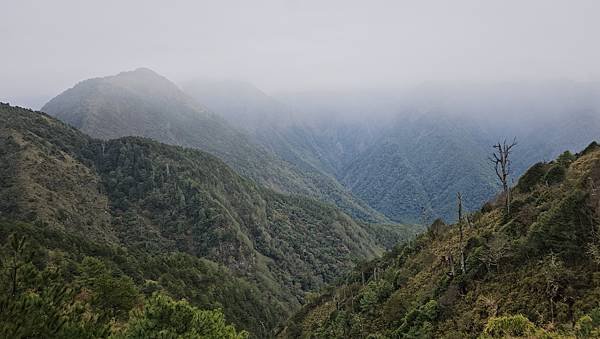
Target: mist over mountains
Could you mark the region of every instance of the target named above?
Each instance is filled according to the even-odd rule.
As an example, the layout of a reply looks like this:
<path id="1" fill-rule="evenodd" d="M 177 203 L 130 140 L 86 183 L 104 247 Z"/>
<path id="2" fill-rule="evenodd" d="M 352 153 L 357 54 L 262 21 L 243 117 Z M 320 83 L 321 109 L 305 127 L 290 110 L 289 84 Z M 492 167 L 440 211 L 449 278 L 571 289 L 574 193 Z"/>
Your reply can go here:
<path id="1" fill-rule="evenodd" d="M 95 137 L 106 139 L 131 135 L 148 137 L 170 144 L 198 148 L 220 157 L 241 174 L 278 191 L 317 197 L 336 204 L 352 215 L 364 220 L 377 221 L 386 221 L 385 217 L 351 195 L 338 183 L 319 171 L 299 168 L 266 149 L 246 133 L 236 128 L 214 113 L 207 110 L 184 93 L 174 84 L 165 78 L 148 69 L 138 69 L 109 77 L 92 79 L 80 83 L 48 102 L 41 110 L 53 115 Z"/>
<path id="2" fill-rule="evenodd" d="M 600 130 L 600 86 L 596 83 L 576 83 L 572 82 L 475 84 L 458 88 L 439 85 L 424 85 L 414 89 L 288 93 L 271 96 L 248 83 L 229 81 L 186 81 L 181 88 L 147 68 L 110 77 L 85 80 L 49 102 L 41 109 L 96 137 L 109 138 L 131 135 L 147 136 L 170 144 L 196 147 L 219 156 L 240 173 L 277 190 L 323 198 L 362 220 L 385 222 L 389 220 L 407 223 L 426 223 L 439 216 L 447 220 L 455 219 L 454 192 L 464 192 L 466 209 L 474 209 L 499 191 L 489 158 L 492 144 L 500 140 L 516 138 L 519 144 L 513 162 L 513 170 L 516 178 L 534 162 L 553 158 L 565 150 L 577 150 L 596 138 Z"/>
<path id="3" fill-rule="evenodd" d="M 479 224 L 499 213 L 498 196 L 501 189 L 489 159 L 493 144 L 506 139 L 519 142 L 511 156 L 510 187 L 519 182 L 518 197 L 531 197 L 529 185 L 539 185 L 538 194 L 553 194 L 556 183 L 560 183 L 560 195 L 569 197 L 571 185 L 563 182 L 576 155 L 562 152 L 579 150 L 600 137 L 600 85 L 593 83 L 504 84 L 454 88 L 426 86 L 409 90 L 386 90 L 351 92 L 305 92 L 270 95 L 248 83 L 187 81 L 181 87 L 146 67 L 113 75 L 81 81 L 49 101 L 41 110 L 49 115 L 3 104 L 0 111 L 3 162 L 0 193 L 0 219 L 24 223 L 6 230 L 34 238 L 36 246 L 49 251 L 54 248 L 68 256 L 67 265 L 82 267 L 89 264 L 64 243 L 68 240 L 85 247 L 100 246 L 108 275 L 127 280 L 133 296 L 157 290 L 207 308 L 221 307 L 228 320 L 257 337 L 296 337 L 304 332 L 296 327 L 321 304 L 310 299 L 313 292 L 330 285 L 334 294 L 350 288 L 338 281 L 355 263 L 369 284 L 389 281 L 363 269 L 373 265 L 387 271 L 396 269 L 389 262 L 367 261 L 404 242 L 431 226 L 419 239 L 451 229 L 443 223 L 457 220 L 456 194 L 461 192 L 461 208 Z M 542 213 L 534 224 L 517 203 L 516 222 L 532 228 L 547 224 Z M 179 274 L 188 268 L 205 277 L 201 282 Z M 83 284 L 84 273 L 75 273 L 73 287 L 94 288 Z M 311 325 L 330 332 L 331 323 L 323 322 Z M 218 279 L 227 279 L 231 284 L 218 286 Z M 174 267 L 166 269 L 162 260 L 169 260 Z M 150 265 L 133 260 L 137 254 Z M 544 209 L 535 202 L 528 209 Z M 585 217 L 597 212 L 591 206 Z M 356 285 L 356 277 L 345 276 Z M 586 181 L 579 173 L 576 182 Z M 583 230 L 572 228 L 581 237 Z"/>
<path id="4" fill-rule="evenodd" d="M 464 193 L 467 208 L 473 209 L 499 191 L 492 165 L 488 161 L 493 144 L 504 139 L 516 138 L 519 144 L 513 160 L 515 178 L 536 161 L 551 159 L 566 150 L 577 151 L 599 136 L 600 130 L 600 87 L 598 83 L 555 82 L 546 83 L 507 83 L 454 87 L 438 85 L 426 85 L 408 90 L 388 90 L 287 93 L 272 97 L 249 85 L 229 82 L 213 83 L 200 82 L 184 84 L 183 89 L 209 109 L 250 133 L 261 143 L 292 163 L 314 167 L 334 177 L 355 195 L 394 221 L 417 222 L 440 216 L 448 220 L 455 218 L 454 195 L 458 190 Z"/>
<path id="5" fill-rule="evenodd" d="M 21 0 L 2 4 L 0 67 L 0 338 L 121 339 L 463 339 L 549 339 L 600 338 L 600 20 L 600 0 L 412 1 L 283 0 L 217 1 Z"/>
<path id="6" fill-rule="evenodd" d="M 46 103 L 40 113 L 3 104 L 0 108 L 3 167 L 0 179 L 0 222 L 8 222 L 0 236 L 8 241 L 19 234 L 30 239 L 46 262 L 35 274 L 44 275 L 54 268 L 43 257 L 58 251 L 65 259 L 58 266 L 77 267 L 68 282 L 75 290 L 107 293 L 89 274 L 89 265 L 120 292 L 130 295 L 109 309 L 93 300 L 88 303 L 100 315 L 120 317 L 141 299 L 150 304 L 162 296 L 189 299 L 193 305 L 210 309 L 217 307 L 238 328 L 251 331 L 253 337 L 299 338 L 317 331 L 353 333 L 434 333 L 419 321 L 406 323 L 409 312 L 426 312 L 439 333 L 446 332 L 449 318 L 469 319 L 468 312 L 440 313 L 448 304 L 465 305 L 447 295 L 455 290 L 472 291 L 476 279 L 499 280 L 490 267 L 502 261 L 513 266 L 520 257 L 531 265 L 518 270 L 520 276 L 541 274 L 525 252 L 534 251 L 541 260 L 570 260 L 573 246 L 595 247 L 595 185 L 598 154 L 595 142 L 576 155 L 564 151 L 582 149 L 600 134 L 599 87 L 595 84 L 554 83 L 543 86 L 506 84 L 457 90 L 432 87 L 403 91 L 267 94 L 249 83 L 189 81 L 181 87 L 147 68 L 82 81 Z M 509 137 L 519 141 L 511 158 L 511 177 L 515 200 L 511 215 L 503 211 L 499 186 L 489 159 L 492 144 Z M 455 280 L 453 248 L 462 246 L 462 232 L 457 246 L 456 228 L 446 223 L 457 219 L 456 193 L 461 192 L 461 212 L 469 217 L 467 260 Z M 352 314 L 373 329 L 366 330 L 315 319 L 315 313 L 329 312 L 330 299 L 341 300 L 346 313 L 334 313 L 337 320 Z M 508 235 L 515 238 L 515 254 L 490 262 L 494 246 Z M 575 275 L 591 280 L 586 256 L 577 256 Z M 431 285 L 402 284 L 412 274 L 431 274 Z M 415 298 L 413 307 L 399 301 L 407 289 Z M 100 321 L 95 324 L 97 330 L 124 334 Z M 405 259 L 420 267 L 421 271 L 395 266 Z M 377 309 L 382 310 L 385 326 L 374 325 Z M 450 264 L 435 264 L 430 253 L 442 256 Z M 587 293 L 593 290 L 594 281 L 578 290 Z M 482 331 L 458 326 L 462 334 Z M 484 283 L 485 290 L 496 293 L 496 285 Z M 578 312 L 590 312 L 590 304 L 581 305 Z M 430 291 L 448 288 L 441 297 Z M 400 306 L 401 320 L 391 314 Z M 317 299 L 311 294 L 323 287 Z M 62 283 L 52 279 L 49 287 Z M 62 312 L 61 303 L 52 312 Z M 419 233 L 416 242 L 407 241 Z"/>

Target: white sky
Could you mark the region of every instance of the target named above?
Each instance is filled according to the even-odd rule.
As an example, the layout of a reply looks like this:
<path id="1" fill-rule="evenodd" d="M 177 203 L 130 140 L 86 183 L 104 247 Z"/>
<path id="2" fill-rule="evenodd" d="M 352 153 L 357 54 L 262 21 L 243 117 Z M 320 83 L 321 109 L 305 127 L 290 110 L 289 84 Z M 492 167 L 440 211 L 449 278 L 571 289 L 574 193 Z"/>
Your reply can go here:
<path id="1" fill-rule="evenodd" d="M 600 79 L 600 1 L 521 0 L 359 1 L 264 1 L 260 0 L 218 1 L 124 1 L 0 0 L 1 19 L 0 24 L 0 101 L 36 107 L 84 78 L 107 75 L 146 66 L 176 81 L 199 77 L 213 79 L 237 79 L 251 82 L 268 92 L 415 85 L 423 82 L 504 81 L 564 79 L 584 81 Z"/>

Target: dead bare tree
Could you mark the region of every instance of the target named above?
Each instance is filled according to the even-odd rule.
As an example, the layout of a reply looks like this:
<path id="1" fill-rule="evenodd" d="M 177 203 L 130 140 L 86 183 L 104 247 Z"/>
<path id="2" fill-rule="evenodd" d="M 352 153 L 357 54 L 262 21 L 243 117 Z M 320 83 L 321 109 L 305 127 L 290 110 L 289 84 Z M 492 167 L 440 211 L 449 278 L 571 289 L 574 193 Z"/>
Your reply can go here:
<path id="1" fill-rule="evenodd" d="M 458 222 L 460 237 L 459 245 L 460 247 L 460 263 L 462 272 L 465 273 L 466 271 L 464 254 L 463 235 L 463 221 L 462 200 L 462 195 L 459 191 L 457 194 L 458 206 Z"/>
<path id="2" fill-rule="evenodd" d="M 551 317 L 552 323 L 554 323 L 555 317 L 554 311 L 555 307 L 555 300 L 559 293 L 561 286 L 561 278 L 565 275 L 566 271 L 564 264 L 553 252 L 550 255 L 543 259 L 540 263 L 542 271 L 546 280 L 546 292 L 549 299 L 551 310 Z"/>
<path id="3" fill-rule="evenodd" d="M 498 178 L 502 185 L 503 191 L 505 198 L 505 209 L 507 216 L 510 212 L 510 194 L 509 183 L 508 178 L 512 172 L 511 167 L 511 161 L 509 157 L 512 151 L 512 148 L 518 144 L 515 137 L 512 143 L 508 144 L 506 139 L 501 143 L 499 142 L 492 146 L 495 150 L 489 160 L 494 164 L 495 172 Z"/>
<path id="4" fill-rule="evenodd" d="M 491 272 L 492 267 L 496 267 L 496 272 L 500 272 L 500 264 L 503 259 L 510 256 L 510 245 L 508 240 L 506 236 L 501 234 L 495 237 L 487 243 L 484 250 L 480 253 L 479 258 L 486 266 L 489 272 Z"/>
<path id="5" fill-rule="evenodd" d="M 454 277 L 455 276 L 454 259 L 452 254 L 450 252 L 445 258 L 450 270 L 451 271 L 447 273 L 450 277 Z"/>

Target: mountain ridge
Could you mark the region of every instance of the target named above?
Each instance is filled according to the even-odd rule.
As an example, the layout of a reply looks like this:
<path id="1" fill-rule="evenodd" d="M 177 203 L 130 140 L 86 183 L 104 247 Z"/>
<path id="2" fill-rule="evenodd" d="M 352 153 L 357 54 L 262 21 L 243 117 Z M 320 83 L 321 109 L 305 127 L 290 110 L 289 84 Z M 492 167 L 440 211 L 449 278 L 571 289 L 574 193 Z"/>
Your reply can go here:
<path id="1" fill-rule="evenodd" d="M 0 180 L 0 219 L 31 223 L 37 228 L 72 234 L 102 246 L 115 246 L 152 255 L 163 252 L 183 254 L 217 263 L 264 294 L 270 305 L 265 309 L 270 319 L 234 319 L 239 326 L 249 326 L 256 332 L 259 320 L 273 326 L 289 311 L 299 306 L 308 291 L 316 289 L 335 278 L 355 260 L 381 253 L 385 239 L 376 235 L 379 230 L 373 226 L 359 224 L 333 206 L 301 196 L 293 196 L 275 192 L 239 175 L 216 157 L 199 150 L 166 145 L 142 137 L 127 137 L 110 140 L 93 139 L 74 128 L 46 114 L 0 104 L 0 119 L 5 122 L 0 130 L 2 168 Z M 402 234 L 409 236 L 411 229 L 387 229 L 387 235 Z M 226 311 L 231 312 L 232 305 L 225 305 Z"/>
<path id="2" fill-rule="evenodd" d="M 600 144 L 594 142 L 576 155 L 567 151 L 553 161 L 537 163 L 525 172 L 511 192 L 511 207 L 508 213 L 502 196 L 490 201 L 455 224 L 446 224 L 438 219 L 413 241 L 401 244 L 378 259 L 356 266 L 353 272 L 340 279 L 289 319 L 288 326 L 279 333 L 279 338 L 304 338 L 317 337 L 340 338 L 355 337 L 434 338 L 570 338 L 575 337 L 594 338 L 600 335 L 600 277 L 598 273 L 600 246 L 600 201 L 598 191 L 600 180 Z M 460 261 L 464 252 L 464 267 Z"/>
<path id="3" fill-rule="evenodd" d="M 310 166 L 333 177 L 356 196 L 394 221 L 427 224 L 438 216 L 449 222 L 456 218 L 454 196 L 456 190 L 463 192 L 465 208 L 473 210 L 498 192 L 493 166 L 487 162 L 493 144 L 503 139 L 516 137 L 519 144 L 512 159 L 514 175 L 519 176 L 535 162 L 556 157 L 565 149 L 573 151 L 580 149 L 600 134 L 600 87 L 594 82 L 575 83 L 558 81 L 546 83 L 475 84 L 455 87 L 426 84 L 413 89 L 396 90 L 392 89 L 295 93 L 272 96 L 266 95 L 258 90 L 248 90 L 239 96 L 240 87 L 233 85 L 231 91 L 223 84 L 211 89 L 211 83 L 183 86 L 184 91 L 206 103 L 211 110 L 227 119 L 239 113 L 233 107 L 258 116 L 278 103 L 277 112 L 293 116 L 283 124 L 269 123 L 267 114 L 259 124 L 248 129 L 255 140 L 287 160 L 302 166 Z M 465 173 L 469 173 L 472 178 L 466 179 Z"/>
<path id="4" fill-rule="evenodd" d="M 106 139 L 134 135 L 147 137 L 166 143 L 202 149 L 221 158 L 239 173 L 250 178 L 263 185 L 282 192 L 305 195 L 324 200 L 337 205 L 354 217 L 373 222 L 388 222 L 388 219 L 355 197 L 334 179 L 312 168 L 302 168 L 281 158 L 257 143 L 249 136 L 230 125 L 222 118 L 202 108 L 167 79 L 149 70 L 145 69 L 102 78 L 89 79 L 67 90 L 48 102 L 42 110 L 70 124 L 95 137 Z"/>

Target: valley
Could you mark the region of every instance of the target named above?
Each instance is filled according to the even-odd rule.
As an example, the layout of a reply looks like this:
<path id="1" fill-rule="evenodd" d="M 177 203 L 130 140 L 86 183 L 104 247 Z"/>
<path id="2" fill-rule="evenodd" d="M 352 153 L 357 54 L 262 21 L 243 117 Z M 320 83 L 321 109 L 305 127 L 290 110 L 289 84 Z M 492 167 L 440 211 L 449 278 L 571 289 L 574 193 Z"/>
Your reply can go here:
<path id="1" fill-rule="evenodd" d="M 546 218 L 558 218 L 579 240 L 554 239 L 560 246 L 593 246 L 595 212 L 584 176 L 595 173 L 595 143 L 573 158 L 537 164 L 526 172 L 526 167 L 564 149 L 574 149 L 600 129 L 598 115 L 582 112 L 575 125 L 564 124 L 565 109 L 556 111 L 555 119 L 546 120 L 546 131 L 556 131 L 550 139 L 507 123 L 494 128 L 519 136 L 511 170 L 516 212 L 503 216 L 496 197 L 500 188 L 488 158 L 495 133 L 492 124 L 455 114 L 474 104 L 445 105 L 447 113 L 381 115 L 396 110 L 397 104 L 378 107 L 370 124 L 338 118 L 345 107 L 304 97 L 305 115 L 289 107 L 298 107 L 290 97 L 273 98 L 249 84 L 186 84 L 183 89 L 149 69 L 139 69 L 114 76 L 85 80 L 43 105 L 43 113 L 2 104 L 2 165 L 0 208 L 6 254 L 15 238 L 33 247 L 37 276 L 72 267 L 64 278 L 71 290 L 100 296 L 106 292 L 85 274 L 93 264 L 120 293 L 128 293 L 128 298 L 109 307 L 94 298 L 84 302 L 97 319 L 93 326 L 98 333 L 121 333 L 101 319 L 123 321 L 139 302 L 168 304 L 184 298 L 192 313 L 195 307 L 211 310 L 233 324 L 242 337 L 366 337 L 368 332 L 396 338 L 398 332 L 427 337 L 448 335 L 471 336 L 486 330 L 496 312 L 476 321 L 472 314 L 453 310 L 482 292 L 498 301 L 495 279 L 517 279 L 535 268 L 529 264 L 512 278 L 493 270 L 487 259 L 500 241 L 504 253 L 513 245 L 512 255 L 496 259 L 511 264 L 530 251 L 538 227 L 553 227 Z M 456 193 L 461 192 L 470 227 L 465 232 L 466 268 L 457 276 L 445 274 L 443 261 L 456 256 Z M 576 206 L 589 206 L 573 212 L 590 224 L 577 230 L 558 206 L 577 196 Z M 550 244 L 545 244 L 538 260 L 569 261 L 573 254 L 556 257 Z M 359 112 L 385 100 L 369 96 L 350 103 Z M 584 292 L 595 294 L 592 272 L 581 268 L 570 272 L 590 281 Z M 593 102 L 579 100 L 577 108 L 568 107 L 568 111 L 597 112 Z M 587 303 L 581 310 L 568 310 L 569 321 L 576 322 L 575 315 L 593 311 Z M 473 328 L 448 327 L 448 321 L 478 323 Z M 310 114 L 311 110 L 332 110 L 327 121 Z M 543 322 L 547 314 L 529 313 L 526 321 Z M 577 178 L 542 179 L 557 171 Z M 568 174 L 580 162 L 585 162 L 586 173 Z M 537 102 L 529 96 L 521 105 L 535 106 Z M 426 318 L 404 318 L 427 311 Z M 584 295 L 565 295 L 561 297 L 579 299 Z M 538 288 L 533 281 L 522 288 Z M 502 113 L 515 109 L 497 107 Z M 545 194 L 552 200 L 539 202 Z"/>
<path id="2" fill-rule="evenodd" d="M 413 1 L 277 0 L 229 1 L 52 1 L 7 1 L 0 24 L 0 264 L 0 339 L 600 339 L 600 19 L 600 0 Z"/>

